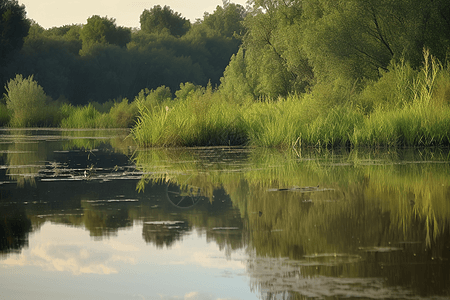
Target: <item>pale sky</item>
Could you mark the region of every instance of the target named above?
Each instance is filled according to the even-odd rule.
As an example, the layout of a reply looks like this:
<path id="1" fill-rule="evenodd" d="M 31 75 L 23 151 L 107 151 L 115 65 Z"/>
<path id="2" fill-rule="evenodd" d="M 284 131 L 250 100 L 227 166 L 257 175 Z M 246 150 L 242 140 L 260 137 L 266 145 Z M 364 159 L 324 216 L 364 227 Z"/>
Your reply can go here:
<path id="1" fill-rule="evenodd" d="M 32 19 L 45 28 L 74 24 L 85 24 L 87 19 L 93 15 L 108 16 L 116 19 L 116 24 L 120 26 L 140 28 L 139 18 L 144 9 L 149 9 L 156 5 L 163 7 L 167 4 L 174 11 L 180 13 L 184 17 L 194 23 L 197 18 L 202 18 L 205 11 L 206 12 L 212 13 L 218 5 L 222 6 L 222 0 L 146 0 L 142 1 L 126 0 L 18 0 L 19 4 L 24 4 L 27 14 L 27 18 Z M 230 2 L 246 6 L 246 0 L 232 0 Z"/>

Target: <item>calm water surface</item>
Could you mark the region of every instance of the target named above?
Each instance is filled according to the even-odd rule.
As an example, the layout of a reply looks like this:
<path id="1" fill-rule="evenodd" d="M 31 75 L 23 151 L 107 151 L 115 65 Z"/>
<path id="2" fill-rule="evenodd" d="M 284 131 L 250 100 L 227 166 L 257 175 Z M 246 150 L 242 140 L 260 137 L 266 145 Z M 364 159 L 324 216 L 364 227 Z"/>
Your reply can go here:
<path id="1" fill-rule="evenodd" d="M 137 149 L 125 131 L 93 131 L 31 130 L 0 130 L 0 299 L 349 299 L 450 299 L 450 155 L 448 149 L 373 151 L 266 150 L 243 148 L 161 149 L 146 150 Z"/>

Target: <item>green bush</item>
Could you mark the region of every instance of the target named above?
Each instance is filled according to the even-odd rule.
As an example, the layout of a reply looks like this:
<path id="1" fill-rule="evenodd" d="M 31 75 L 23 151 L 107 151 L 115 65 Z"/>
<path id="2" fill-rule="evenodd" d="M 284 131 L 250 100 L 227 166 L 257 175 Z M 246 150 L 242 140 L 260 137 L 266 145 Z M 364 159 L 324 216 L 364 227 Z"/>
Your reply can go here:
<path id="1" fill-rule="evenodd" d="M 140 103 L 140 107 L 147 110 L 152 111 L 157 108 L 164 102 L 172 99 L 172 95 L 169 87 L 161 86 L 154 90 L 144 89 L 140 91 L 138 95 L 135 99 L 135 101 Z"/>
<path id="2" fill-rule="evenodd" d="M 107 117 L 107 119 L 113 122 L 112 127 L 121 128 L 129 128 L 133 126 L 137 121 L 138 109 L 136 102 L 129 104 L 128 99 L 124 98 L 121 102 L 115 102 L 111 108 Z"/>
<path id="3" fill-rule="evenodd" d="M 100 126 L 102 114 L 96 110 L 92 104 L 88 105 L 83 107 L 73 107 L 72 105 L 68 105 L 63 107 L 64 113 L 68 116 L 61 121 L 61 127 L 66 128 L 100 128 L 105 126 Z"/>
<path id="4" fill-rule="evenodd" d="M 283 100 L 254 103 L 242 110 L 246 126 L 245 127 L 248 132 L 249 141 L 252 145 L 266 147 L 283 147 L 290 146 L 304 135 L 305 123 L 306 119 L 302 112 L 302 103 L 296 96 L 287 101 Z"/>
<path id="5" fill-rule="evenodd" d="M 418 71 L 414 70 L 408 63 L 402 61 L 398 63 L 393 62 L 388 68 L 388 71 L 382 73 L 382 77 L 377 81 L 368 84 L 366 88 L 362 91 L 360 99 L 360 106 L 366 113 L 370 113 L 376 110 L 376 109 L 385 111 L 393 109 L 400 109 L 407 103 L 411 103 L 414 98 L 414 87 L 416 79 L 418 75 Z"/>
<path id="6" fill-rule="evenodd" d="M 129 104 L 126 98 L 119 102 L 107 102 L 103 105 L 99 105 L 98 103 L 91 103 L 86 106 L 79 107 L 75 107 L 69 104 L 64 104 L 61 108 L 61 115 L 65 117 L 61 122 L 61 127 L 66 128 L 129 128 L 133 126 L 137 120 L 138 110 L 137 106 L 135 102 Z M 108 112 L 106 109 L 107 107 L 111 107 Z M 96 107 L 100 107 L 101 111 Z"/>
<path id="7" fill-rule="evenodd" d="M 136 141 L 143 146 L 196 146 L 219 145 L 240 145 L 246 143 L 246 137 L 241 116 L 241 109 L 224 100 L 219 92 L 213 92 L 210 84 L 206 89 L 202 88 L 188 94 L 184 100 L 179 100 L 173 101 L 168 99 L 158 105 L 154 105 L 149 110 L 144 101 L 137 101 L 139 112 L 139 117 L 136 126 L 132 129 L 132 133 Z"/>
<path id="8" fill-rule="evenodd" d="M 353 142 L 355 146 L 386 147 L 392 147 L 405 146 L 409 147 L 426 146 L 448 146 L 450 143 L 450 109 L 448 106 L 437 109 L 431 106 L 426 107 L 417 104 L 407 106 L 402 109 L 394 110 L 386 112 L 377 111 L 364 120 L 364 122 L 355 132 Z"/>
<path id="9" fill-rule="evenodd" d="M 9 112 L 7 108 L 6 104 L 1 103 L 0 106 L 0 126 L 3 126 L 1 127 L 8 125 L 9 121 L 10 121 L 10 117 Z"/>
<path id="10" fill-rule="evenodd" d="M 33 79 L 33 75 L 26 78 L 19 74 L 15 78 L 10 80 L 5 87 L 6 91 L 5 97 L 6 99 L 6 105 L 11 114 L 11 118 L 10 122 L 11 126 L 16 127 L 45 126 L 56 126 L 60 120 L 59 109 L 58 105 L 54 102 L 45 93 L 42 87 Z"/>
<path id="11" fill-rule="evenodd" d="M 177 100 L 186 100 L 189 95 L 203 89 L 201 86 L 197 86 L 192 83 L 188 82 L 184 83 L 185 84 L 181 83 L 180 85 L 180 89 L 175 92 L 175 96 Z"/>

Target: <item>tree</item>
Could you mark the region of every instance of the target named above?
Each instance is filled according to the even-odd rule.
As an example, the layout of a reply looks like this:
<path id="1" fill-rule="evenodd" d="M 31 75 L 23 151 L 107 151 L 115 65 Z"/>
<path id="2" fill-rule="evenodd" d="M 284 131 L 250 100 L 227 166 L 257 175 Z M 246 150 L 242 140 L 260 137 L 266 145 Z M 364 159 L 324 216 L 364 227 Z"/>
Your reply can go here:
<path id="1" fill-rule="evenodd" d="M 116 20 L 112 18 L 102 17 L 95 15 L 87 19 L 87 24 L 83 26 L 80 32 L 80 37 L 82 41 L 82 49 L 79 54 L 84 55 L 89 53 L 92 48 L 96 45 L 116 45 L 120 47 L 125 47 L 127 43 L 131 41 L 131 30 L 120 26 L 116 26 L 115 21 Z"/>
<path id="2" fill-rule="evenodd" d="M 301 37 L 303 28 L 301 23 L 303 12 L 302 1 L 263 0 L 263 1 L 252 1 L 253 7 L 249 11 L 244 21 L 246 32 L 243 38 L 242 53 L 235 57 L 224 75 L 222 82 L 229 84 L 233 83 L 233 88 L 226 88 L 229 92 L 236 91 L 249 91 L 253 97 L 267 96 L 273 98 L 280 96 L 285 96 L 291 93 L 304 92 L 313 80 L 313 73 L 306 54 L 301 47 L 302 41 Z"/>
<path id="3" fill-rule="evenodd" d="M 147 33 L 161 33 L 166 31 L 171 35 L 178 37 L 183 36 L 190 28 L 190 22 L 183 17 L 182 17 L 180 13 L 175 12 L 168 6 L 164 6 L 163 9 L 160 5 L 156 5 L 149 10 L 145 9 L 141 15 L 140 20 L 141 30 Z"/>
<path id="4" fill-rule="evenodd" d="M 30 21 L 26 19 L 25 5 L 19 5 L 16 0 L 0 0 L 0 96 L 4 91 L 4 86 L 11 73 L 7 66 L 8 64 L 19 51 L 22 47 L 24 42 L 24 38 L 28 33 L 30 26 Z"/>
<path id="5" fill-rule="evenodd" d="M 243 21 L 246 15 L 246 11 L 245 8 L 238 4 L 231 3 L 227 0 L 223 0 L 223 7 L 217 6 L 215 11 L 211 14 L 205 12 L 203 23 L 204 24 L 217 32 L 221 35 L 228 37 L 232 37 L 236 34 L 239 35 L 243 35 L 245 31 L 245 27 L 243 25 Z"/>
<path id="6" fill-rule="evenodd" d="M 21 48 L 24 42 L 24 38 L 28 33 L 30 26 L 30 22 L 26 18 L 25 5 L 19 5 L 16 0 L 0 0 L 0 65 L 3 66 L 11 54 Z"/>
<path id="7" fill-rule="evenodd" d="M 450 19 L 448 15 L 450 11 L 450 5 L 448 1 L 422 0 L 401 0 L 397 1 L 383 0 L 353 0 L 345 1 L 323 0 L 311 0 L 305 2 L 303 46 L 309 57 L 320 80 L 327 81 L 337 76 L 344 76 L 353 80 L 378 79 L 380 75 L 379 69 L 387 70 L 390 61 L 404 59 L 410 62 L 412 66 L 417 67 L 421 64 L 423 47 L 430 49 L 431 53 L 444 62 L 450 45 Z"/>
<path id="8" fill-rule="evenodd" d="M 392 61 L 406 60 L 416 69 L 422 64 L 422 49 L 427 48 L 433 56 L 444 62 L 448 59 L 450 44 L 450 2 L 443 0 L 349 0 L 345 1 L 325 0 L 253 0 L 244 21 L 246 32 L 243 38 L 241 63 L 237 64 L 238 56 L 230 64 L 230 68 L 224 75 L 223 82 L 237 85 L 255 81 L 252 94 L 257 97 L 262 96 L 274 97 L 311 90 L 317 87 L 340 85 L 351 86 L 357 90 L 364 87 L 367 81 L 380 79 L 380 70 L 386 71 Z M 245 74 L 247 81 L 231 77 L 237 74 Z M 247 87 L 241 86 L 238 90 L 245 91 Z"/>
<path id="9" fill-rule="evenodd" d="M 242 100 L 250 96 L 256 99 L 256 83 L 251 73 L 247 71 L 246 61 L 244 58 L 244 49 L 240 48 L 237 54 L 232 56 L 229 64 L 224 71 L 224 75 L 221 79 L 221 83 L 220 88 L 226 94 L 232 96 L 236 99 Z"/>

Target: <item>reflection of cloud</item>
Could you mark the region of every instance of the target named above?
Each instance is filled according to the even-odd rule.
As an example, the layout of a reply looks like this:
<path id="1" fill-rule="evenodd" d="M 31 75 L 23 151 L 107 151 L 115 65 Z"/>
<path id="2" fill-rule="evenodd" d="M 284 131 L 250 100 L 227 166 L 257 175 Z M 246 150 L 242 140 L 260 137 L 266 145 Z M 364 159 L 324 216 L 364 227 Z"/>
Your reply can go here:
<path id="1" fill-rule="evenodd" d="M 96 243 L 97 247 L 91 247 L 87 246 L 83 239 L 84 232 L 76 229 L 69 234 L 67 232 L 63 236 L 59 231 L 59 227 L 52 227 L 51 231 L 47 231 L 48 227 L 45 224 L 41 229 L 41 234 L 51 236 L 32 244 L 29 249 L 24 250 L 21 254 L 9 256 L 2 264 L 10 267 L 19 266 L 36 266 L 48 271 L 69 272 L 75 275 L 88 274 L 96 274 L 105 275 L 118 273 L 117 263 L 136 264 L 136 258 L 129 256 L 129 252 L 140 250 L 136 247 L 117 242 L 112 242 Z M 64 230 L 73 230 L 65 228 Z"/>
<path id="2" fill-rule="evenodd" d="M 237 270 L 240 269 L 245 269 L 245 265 L 242 261 L 238 260 L 228 260 L 223 257 L 217 257 L 216 245 L 212 244 L 208 246 L 208 248 L 193 252 L 190 258 L 192 262 L 198 264 L 202 267 L 206 268 L 229 269 Z"/>
<path id="3" fill-rule="evenodd" d="M 228 260 L 218 252 L 217 245 L 213 243 L 203 244 L 191 244 L 189 240 L 184 240 L 184 248 L 177 244 L 172 247 L 171 259 L 164 263 L 170 265 L 187 265 L 192 264 L 197 265 L 203 268 L 229 270 L 245 270 L 245 266 L 244 259 L 245 255 L 243 252 L 237 251 L 233 254 L 234 259 Z M 185 244 L 189 244 L 188 248 Z"/>
<path id="4" fill-rule="evenodd" d="M 233 259 L 227 260 L 223 253 L 215 243 L 207 243 L 204 238 L 193 235 L 186 235 L 183 241 L 177 242 L 169 249 L 160 249 L 147 245 L 142 240 L 142 226 L 135 226 L 130 230 L 125 230 L 115 238 L 107 239 L 100 241 L 95 241 L 87 234 L 85 230 L 48 223 L 44 223 L 39 230 L 30 235 L 29 247 L 22 250 L 20 254 L 10 255 L 0 262 L 0 266 L 14 268 L 19 266 L 24 267 L 37 267 L 43 270 L 53 272 L 66 272 L 74 275 L 93 274 L 103 275 L 127 273 L 122 271 L 129 270 L 130 265 L 135 265 L 137 269 L 142 269 L 144 265 L 150 265 L 157 270 L 160 266 L 172 266 L 178 270 L 177 265 L 182 265 L 184 269 L 191 271 L 200 268 L 208 269 L 212 272 L 227 272 L 234 275 L 236 269 L 240 272 L 245 270 L 245 265 L 241 256 L 245 256 L 243 252 L 239 251 L 232 253 Z M 186 294 L 179 294 L 177 298 L 160 298 L 162 299 L 217 300 L 209 294 L 202 294 L 191 292 Z M 165 267 L 161 267 L 161 271 L 167 269 Z M 195 275 L 197 271 L 192 271 Z"/>
<path id="5" fill-rule="evenodd" d="M 105 241 L 104 243 L 112 247 L 114 250 L 124 252 L 128 252 L 126 253 L 133 252 L 137 252 L 141 250 L 141 249 L 133 245 L 122 243 L 116 240 L 108 240 L 110 241 Z"/>
<path id="6" fill-rule="evenodd" d="M 184 297 L 182 296 L 173 296 L 159 295 L 161 300 L 182 300 L 180 299 L 187 300 L 221 300 L 221 299 L 215 298 L 212 295 L 200 293 L 198 292 L 189 292 L 184 295 Z M 226 300 L 224 299 L 222 299 L 222 300 Z"/>
<path id="7" fill-rule="evenodd" d="M 46 270 L 52 271 L 69 272 L 75 275 L 86 274 L 113 274 L 117 273 L 116 268 L 107 265 L 110 263 L 108 262 L 123 259 L 114 257 L 111 260 L 111 255 L 105 252 L 90 251 L 90 252 L 78 245 L 57 245 L 59 244 L 49 242 L 45 244 L 40 244 L 33 248 L 27 253 L 23 253 L 18 256 L 12 256 L 3 262 L 5 265 L 12 266 L 39 266 Z"/>

